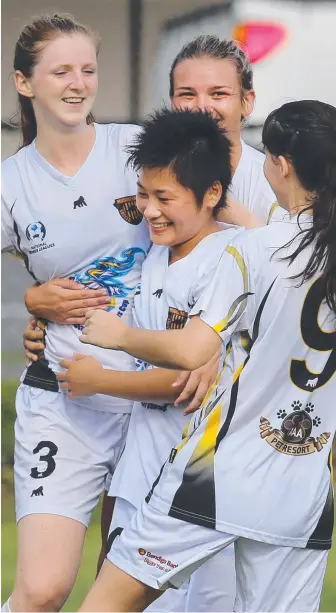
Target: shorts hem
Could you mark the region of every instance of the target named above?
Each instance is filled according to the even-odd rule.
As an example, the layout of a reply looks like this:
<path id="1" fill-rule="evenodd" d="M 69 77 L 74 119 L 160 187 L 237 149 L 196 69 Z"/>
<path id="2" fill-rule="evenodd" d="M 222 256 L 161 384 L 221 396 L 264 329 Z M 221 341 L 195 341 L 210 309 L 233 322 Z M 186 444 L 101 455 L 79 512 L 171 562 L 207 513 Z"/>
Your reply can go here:
<path id="1" fill-rule="evenodd" d="M 150 500 L 148 504 L 158 511 L 165 514 L 186 522 L 217 530 L 219 532 L 225 532 L 240 537 L 282 547 L 290 547 L 303 549 L 307 549 L 308 539 L 298 539 L 287 537 L 280 537 L 276 535 L 272 535 L 267 533 L 258 532 L 242 527 L 234 525 L 217 520 L 215 528 L 209 525 L 208 518 L 191 513 L 177 507 L 168 504 L 158 497 L 153 496 Z M 309 549 L 329 550 L 331 547 L 331 541 L 323 542 L 315 542 L 315 547 L 310 546 Z"/>
<path id="2" fill-rule="evenodd" d="M 46 509 L 32 510 L 28 510 L 20 513 L 16 513 L 16 525 L 22 519 L 27 516 L 32 515 L 38 515 L 42 514 L 47 515 L 56 515 L 71 519 L 76 521 L 82 524 L 87 528 L 88 528 L 90 522 L 91 516 L 90 517 L 69 512 L 55 508 L 48 508 Z"/>
<path id="3" fill-rule="evenodd" d="M 117 555 L 113 554 L 113 550 L 107 554 L 107 559 L 121 570 L 127 574 L 138 580 L 148 586 L 161 591 L 166 591 L 161 589 L 158 585 L 158 580 L 151 576 L 145 573 L 141 573 L 134 565 L 127 563 L 120 559 Z"/>

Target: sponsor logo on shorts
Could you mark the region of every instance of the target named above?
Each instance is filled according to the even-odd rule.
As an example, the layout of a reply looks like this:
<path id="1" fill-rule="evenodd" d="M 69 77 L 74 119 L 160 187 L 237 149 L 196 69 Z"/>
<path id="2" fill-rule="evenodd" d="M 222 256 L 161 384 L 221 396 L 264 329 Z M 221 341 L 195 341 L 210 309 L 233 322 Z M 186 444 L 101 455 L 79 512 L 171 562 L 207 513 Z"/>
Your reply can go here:
<path id="1" fill-rule="evenodd" d="M 291 408 L 288 412 L 282 409 L 277 412 L 277 418 L 283 420 L 280 429 L 272 428 L 270 421 L 262 416 L 260 419 L 260 434 L 261 438 L 266 440 L 273 448 L 283 454 L 295 456 L 301 456 L 314 453 L 315 451 L 320 452 L 331 436 L 331 432 L 323 432 L 317 437 L 312 436 L 313 427 L 320 428 L 321 420 L 317 415 L 311 416 L 314 411 L 314 405 L 309 401 L 304 408 L 300 401 L 293 401 Z"/>
<path id="2" fill-rule="evenodd" d="M 155 554 L 142 548 L 138 548 L 138 552 L 143 558 L 143 562 L 150 566 L 157 568 L 165 572 L 169 572 L 171 570 L 175 569 L 179 565 L 167 559 L 160 555 Z"/>
<path id="3" fill-rule="evenodd" d="M 134 225 L 139 225 L 143 219 L 143 215 L 138 209 L 136 205 L 136 196 L 134 195 L 132 196 L 128 196 L 121 198 L 115 200 L 114 206 L 118 211 L 121 217 L 128 223 Z"/>
<path id="4" fill-rule="evenodd" d="M 188 318 L 188 314 L 186 311 L 178 309 L 173 307 L 169 307 L 168 315 L 166 323 L 166 329 L 180 329 L 184 328 Z"/>

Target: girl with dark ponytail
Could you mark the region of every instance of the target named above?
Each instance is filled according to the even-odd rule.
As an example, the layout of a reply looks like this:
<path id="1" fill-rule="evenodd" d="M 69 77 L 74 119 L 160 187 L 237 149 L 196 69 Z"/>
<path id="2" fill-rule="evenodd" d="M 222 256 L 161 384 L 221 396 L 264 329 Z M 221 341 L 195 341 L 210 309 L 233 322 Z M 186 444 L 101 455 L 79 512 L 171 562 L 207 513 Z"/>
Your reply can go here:
<path id="1" fill-rule="evenodd" d="M 265 165 L 265 173 L 274 177 L 274 164 L 288 172 L 290 165 L 299 182 L 301 195 L 306 195 L 306 206 L 302 209 L 302 213 L 307 212 L 312 216 L 312 224 L 300 231 L 301 239 L 287 259 L 292 263 L 304 249 L 310 247 L 310 255 L 304 269 L 297 276 L 303 283 L 312 277 L 321 270 L 327 304 L 336 312 L 336 109 L 331 105 L 314 100 L 303 101 L 287 103 L 269 115 L 264 125 L 262 139 L 268 155 Z"/>

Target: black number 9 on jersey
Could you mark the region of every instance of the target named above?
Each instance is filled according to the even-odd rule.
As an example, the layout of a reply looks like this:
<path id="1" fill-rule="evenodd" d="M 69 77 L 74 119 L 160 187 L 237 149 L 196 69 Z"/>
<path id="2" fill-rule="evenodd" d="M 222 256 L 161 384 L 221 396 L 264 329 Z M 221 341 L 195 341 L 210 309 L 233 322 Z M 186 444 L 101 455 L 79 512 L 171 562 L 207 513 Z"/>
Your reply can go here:
<path id="1" fill-rule="evenodd" d="M 52 474 L 56 468 L 56 464 L 54 458 L 58 451 L 58 447 L 54 443 L 50 441 L 40 441 L 36 447 L 34 448 L 33 453 L 36 454 L 45 449 L 46 453 L 40 454 L 39 459 L 40 462 L 46 462 L 46 469 L 41 471 L 36 467 L 31 468 L 30 476 L 35 479 L 45 478 Z"/>
<path id="2" fill-rule="evenodd" d="M 324 291 L 324 282 L 320 276 L 311 286 L 307 294 L 302 308 L 300 325 L 302 337 L 304 342 L 309 348 L 319 352 L 331 352 L 322 371 L 318 373 L 310 371 L 305 360 L 295 359 L 291 359 L 290 372 L 290 376 L 292 381 L 296 386 L 305 391 L 312 391 L 323 386 L 329 381 L 336 371 L 336 331 L 328 332 L 321 329 L 318 322 L 318 316 L 321 305 L 325 298 Z"/>

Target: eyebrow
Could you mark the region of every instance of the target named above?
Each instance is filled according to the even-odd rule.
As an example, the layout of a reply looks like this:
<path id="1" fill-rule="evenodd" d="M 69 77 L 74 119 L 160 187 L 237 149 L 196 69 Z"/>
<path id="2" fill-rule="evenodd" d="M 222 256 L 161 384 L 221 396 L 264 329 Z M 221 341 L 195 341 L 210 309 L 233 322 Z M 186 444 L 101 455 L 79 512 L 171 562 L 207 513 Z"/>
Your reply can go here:
<path id="1" fill-rule="evenodd" d="M 216 85 L 212 86 L 208 89 L 230 89 L 232 92 L 233 88 L 231 86 L 227 85 Z M 187 86 L 181 86 L 175 88 L 175 91 L 180 90 L 185 90 L 192 91 L 196 89 L 195 87 Z"/>

